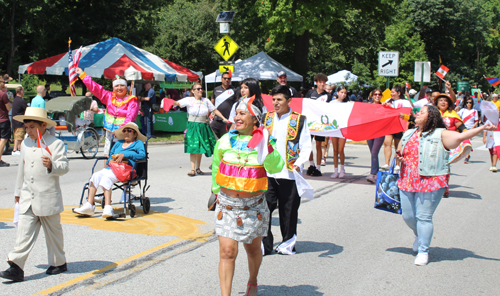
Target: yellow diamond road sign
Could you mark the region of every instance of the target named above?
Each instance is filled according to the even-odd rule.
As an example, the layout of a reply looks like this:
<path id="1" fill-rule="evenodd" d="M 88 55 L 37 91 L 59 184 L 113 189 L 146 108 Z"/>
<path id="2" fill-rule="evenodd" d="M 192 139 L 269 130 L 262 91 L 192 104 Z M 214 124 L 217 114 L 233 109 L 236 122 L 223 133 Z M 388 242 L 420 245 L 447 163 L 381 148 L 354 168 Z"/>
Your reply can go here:
<path id="1" fill-rule="evenodd" d="M 220 73 L 229 72 L 230 69 L 232 73 L 236 72 L 234 70 L 234 65 L 219 65 L 219 71 Z"/>
<path id="2" fill-rule="evenodd" d="M 221 38 L 214 48 L 221 56 L 226 62 L 235 52 L 236 52 L 239 47 L 228 35 L 225 35 L 225 36 Z"/>

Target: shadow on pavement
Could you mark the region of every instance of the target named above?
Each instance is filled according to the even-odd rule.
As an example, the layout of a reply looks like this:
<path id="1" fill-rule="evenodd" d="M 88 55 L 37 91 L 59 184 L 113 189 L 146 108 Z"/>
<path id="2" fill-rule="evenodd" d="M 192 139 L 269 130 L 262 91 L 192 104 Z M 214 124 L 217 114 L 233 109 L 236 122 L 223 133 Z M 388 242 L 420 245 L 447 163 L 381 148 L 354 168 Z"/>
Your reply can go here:
<path id="1" fill-rule="evenodd" d="M 68 262 L 67 265 L 68 269 L 65 273 L 73 274 L 74 273 L 88 273 L 88 272 L 96 270 L 114 263 L 114 262 L 98 260 L 88 260 L 90 261 L 86 261 Z M 43 275 L 47 275 L 45 273 L 45 271 L 50 266 L 45 264 L 41 264 L 34 267 L 36 267 L 42 269 L 44 269 Z M 38 276 L 38 278 L 40 278 L 39 274 L 35 275 L 32 276 Z"/>
<path id="2" fill-rule="evenodd" d="M 289 287 L 284 285 L 278 286 L 258 285 L 258 291 L 259 295 L 324 295 L 324 293 L 317 291 L 319 287 L 308 285 L 301 285 Z"/>
<path id="3" fill-rule="evenodd" d="M 473 188 L 469 186 L 455 185 L 451 184 L 453 185 L 449 185 L 449 189 L 461 188 L 465 188 L 469 189 Z"/>
<path id="4" fill-rule="evenodd" d="M 332 243 L 326 242 L 299 241 L 297 241 L 296 245 L 297 253 L 304 253 L 319 252 L 326 251 L 317 257 L 325 257 L 332 258 L 332 256 L 342 253 L 344 249 L 343 247 Z M 297 295 L 302 295 L 300 294 L 294 294 Z M 305 295 L 307 294 L 302 294 Z"/>
<path id="5" fill-rule="evenodd" d="M 463 249 L 457 248 L 451 248 L 431 247 L 429 251 L 430 255 L 429 258 L 429 262 L 452 261 L 461 261 L 468 258 L 487 260 L 496 261 L 500 261 L 500 259 L 495 258 L 491 258 L 478 255 L 471 251 Z M 397 247 L 395 248 L 390 248 L 385 251 L 407 254 L 412 255 L 412 249 L 403 247 Z"/>
<path id="6" fill-rule="evenodd" d="M 0 222 L 0 229 L 10 229 L 15 227 L 11 225 L 6 224 L 8 223 Z"/>
<path id="7" fill-rule="evenodd" d="M 478 199 L 482 199 L 481 196 L 475 193 L 472 193 L 468 191 L 464 191 L 450 190 L 449 198 L 459 198 Z"/>

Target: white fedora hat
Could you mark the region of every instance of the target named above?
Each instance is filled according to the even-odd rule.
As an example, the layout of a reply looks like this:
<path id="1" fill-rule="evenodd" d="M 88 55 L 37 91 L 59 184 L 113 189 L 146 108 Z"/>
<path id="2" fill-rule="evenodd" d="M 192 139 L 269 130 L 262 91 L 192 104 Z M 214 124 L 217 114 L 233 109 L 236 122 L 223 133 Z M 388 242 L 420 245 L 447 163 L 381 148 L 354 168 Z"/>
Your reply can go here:
<path id="1" fill-rule="evenodd" d="M 130 128 L 136 131 L 137 135 L 137 139 L 142 141 L 145 142 L 146 142 L 147 138 L 140 132 L 138 127 L 136 123 L 132 122 L 130 122 L 122 126 L 118 129 L 113 132 L 118 140 L 123 140 L 124 138 L 123 133 L 123 129 L 126 128 Z"/>
<path id="2" fill-rule="evenodd" d="M 13 117 L 13 119 L 22 122 L 27 119 L 39 121 L 46 122 L 48 127 L 56 126 L 56 122 L 55 122 L 47 117 L 47 113 L 45 109 L 44 108 L 34 107 L 27 107 L 24 115 L 17 115 Z"/>

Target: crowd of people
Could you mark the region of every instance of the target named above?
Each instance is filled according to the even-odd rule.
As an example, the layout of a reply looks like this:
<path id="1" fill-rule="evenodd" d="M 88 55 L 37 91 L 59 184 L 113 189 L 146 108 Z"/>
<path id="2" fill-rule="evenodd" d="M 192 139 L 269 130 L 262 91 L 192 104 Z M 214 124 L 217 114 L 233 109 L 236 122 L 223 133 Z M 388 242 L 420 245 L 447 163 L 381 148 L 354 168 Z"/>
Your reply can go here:
<path id="1" fill-rule="evenodd" d="M 231 83 L 231 73 L 222 73 L 222 85 L 215 88 L 211 99 L 204 97 L 202 85 L 194 82 L 187 97 L 175 99 L 174 106 L 186 108 L 189 115 L 183 151 L 190 155 L 191 169 L 188 175 L 192 177 L 204 174 L 200 167 L 202 154 L 212 158 L 212 192 L 217 195 L 215 210 L 215 231 L 218 236 L 220 252 L 219 275 L 222 295 L 230 295 L 239 242 L 243 243 L 248 256 L 249 276 L 246 295 L 256 295 L 258 271 L 264 256 L 275 252 L 286 255 L 296 254 L 297 229 L 302 173 L 315 177 L 322 176 L 321 167 L 327 165 L 330 142 L 332 147 L 334 172 L 330 177 L 336 179 L 346 177 L 345 138 L 312 136 L 309 131 L 307 117 L 290 107 L 293 98 L 302 94 L 288 84 L 286 71 L 277 74 L 278 85 L 270 91 L 273 109 L 269 110 L 264 106 L 259 81 L 253 78 L 243 79 L 235 89 Z M 450 151 L 458 149 L 458 154 L 463 154 L 465 164 L 470 160 L 467 140 L 481 133 L 487 148 L 491 148 L 492 171 L 496 171 L 499 147 L 492 144 L 491 134 L 497 127 L 488 122 L 481 124 L 481 114 L 475 105 L 480 103 L 479 94 L 455 93 L 447 81 L 445 93 L 424 87 L 419 92 L 396 85 L 392 87 L 390 98 L 382 102 L 382 90 L 374 89 L 367 98 L 369 104 L 381 104 L 389 108 L 411 108 L 410 114 L 400 112 L 400 118 L 408 122 L 409 130 L 367 140 L 371 161 L 367 182 L 376 183 L 378 170 L 387 170 L 394 151 L 400 177 L 397 183 L 400 191 L 403 219 L 415 234 L 416 265 L 426 265 L 433 231 L 432 216 L 441 199 L 448 196 L 450 169 L 449 159 Z M 35 162 L 40 152 L 24 153 L 25 149 L 37 145 L 36 130 L 41 131 L 53 153 L 51 158 L 44 156 L 38 166 L 20 166 L 15 195 L 21 206 L 20 232 L 13 252 L 8 254 L 10 269 L 0 273 L 0 277 L 21 281 L 24 277 L 24 263 L 36 239 L 32 234 L 43 225 L 46 232 L 47 246 L 50 253 L 48 274 L 56 274 L 66 271 L 60 216 L 62 202 L 58 177 L 68 172 L 68 163 L 61 142 L 45 131 L 56 123 L 47 118 L 44 108 L 45 87 L 40 86 L 30 108 L 17 99 L 14 131 L 15 139 L 20 139 L 14 147 L 25 163 Z M 112 91 L 106 90 L 88 76 L 81 69 L 77 69 L 78 75 L 88 89 L 106 108 L 104 122 L 106 133 L 105 155 L 108 162 L 133 162 L 145 157 L 144 142 L 154 134 L 151 116 L 156 95 L 150 84 L 146 83 L 144 96 L 136 97 L 127 89 L 128 83 L 124 77 L 116 77 L 112 83 Z M 362 93 L 349 93 L 345 86 L 327 84 L 327 75 L 318 74 L 314 77 L 315 87 L 305 94 L 305 98 L 329 104 L 345 104 L 363 101 Z M 94 197 L 99 187 L 103 189 L 105 198 L 103 217 L 112 217 L 111 186 L 118 180 L 108 167 L 91 175 L 88 200 L 75 213 L 92 217 L 95 211 Z M 29 198 L 45 193 L 23 184 L 30 183 L 28 176 L 34 173 L 42 175 L 53 183 L 59 194 L 45 198 L 55 205 L 53 210 L 43 209 Z M 11 126 L 4 119 L 4 113 L 9 110 L 6 95 L 0 91 L 0 116 L 1 148 L 5 130 Z M 269 218 L 277 207 L 282 241 L 275 246 Z M 135 122 L 140 109 L 143 113 L 142 134 Z M 384 147 L 384 165 L 379 165 L 379 151 Z M 491 101 L 500 109 L 498 95 L 494 94 Z M 25 128 L 28 134 L 27 139 L 19 128 Z M 22 88 L 15 94 L 22 99 Z M 0 80 L 0 90 L 6 81 Z"/>

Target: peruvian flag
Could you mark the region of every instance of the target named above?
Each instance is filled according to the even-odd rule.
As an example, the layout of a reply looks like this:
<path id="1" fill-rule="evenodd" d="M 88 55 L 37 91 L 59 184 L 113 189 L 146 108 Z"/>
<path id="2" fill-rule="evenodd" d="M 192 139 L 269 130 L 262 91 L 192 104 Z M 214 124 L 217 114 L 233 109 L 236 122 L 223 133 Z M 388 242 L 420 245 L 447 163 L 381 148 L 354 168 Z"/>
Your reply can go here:
<path id="1" fill-rule="evenodd" d="M 50 151 L 43 138 L 39 129 L 37 129 L 38 147 L 39 148 L 45 149 L 50 155 L 52 155 Z"/>
<path id="2" fill-rule="evenodd" d="M 402 108 L 396 109 L 378 104 L 363 103 L 359 102 L 350 103 L 327 103 L 305 98 L 293 98 L 289 108 L 306 116 L 309 130 L 312 135 L 331 137 L 339 137 L 351 139 L 355 141 L 362 141 L 400 132 L 407 130 L 408 122 L 399 118 L 400 113 L 411 114 L 411 108 Z M 274 110 L 272 103 L 272 96 L 268 95 L 262 95 L 267 110 Z"/>
<path id="3" fill-rule="evenodd" d="M 441 65 L 437 72 L 435 74 L 442 79 L 444 79 L 445 75 L 447 74 L 449 70 L 450 69 L 443 65 Z"/>

